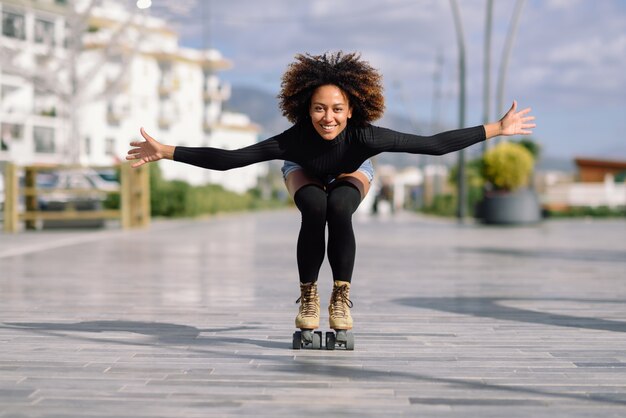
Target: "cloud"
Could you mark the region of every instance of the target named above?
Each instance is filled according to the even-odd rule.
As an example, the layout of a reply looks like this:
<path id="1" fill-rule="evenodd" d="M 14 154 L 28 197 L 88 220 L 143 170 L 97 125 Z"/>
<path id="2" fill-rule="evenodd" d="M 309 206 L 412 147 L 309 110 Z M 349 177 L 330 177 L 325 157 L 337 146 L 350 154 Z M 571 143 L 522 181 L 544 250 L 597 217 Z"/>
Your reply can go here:
<path id="1" fill-rule="evenodd" d="M 161 15 L 174 17 L 183 43 L 196 46 L 211 44 L 234 62 L 235 67 L 222 75 L 225 79 L 238 83 L 255 84 L 277 93 L 283 71 L 297 52 L 320 53 L 329 50 L 361 51 L 363 57 L 383 73 L 388 97 L 388 109 L 416 109 L 424 119 L 429 117 L 433 92 L 433 77 L 438 57 L 443 57 L 444 96 L 442 114 L 449 117 L 448 123 L 454 124 L 456 109 L 454 95 L 458 89 L 457 74 L 457 45 L 449 2 L 438 0 L 356 0 L 303 2 L 290 0 L 270 0 L 263 2 L 248 0 L 210 1 L 186 0 L 190 12 L 161 9 Z M 508 69 L 505 102 L 517 98 L 548 107 L 558 106 L 582 120 L 591 108 L 601 106 L 626 107 L 626 2 L 619 0 L 596 2 L 573 0 L 528 1 L 524 6 Z M 484 20 L 486 2 L 482 0 L 461 0 L 460 4 L 467 48 L 468 123 L 480 122 L 482 106 Z M 492 93 L 494 93 L 497 74 L 514 2 L 494 2 L 492 53 Z M 400 100 L 399 85 L 405 98 Z"/>

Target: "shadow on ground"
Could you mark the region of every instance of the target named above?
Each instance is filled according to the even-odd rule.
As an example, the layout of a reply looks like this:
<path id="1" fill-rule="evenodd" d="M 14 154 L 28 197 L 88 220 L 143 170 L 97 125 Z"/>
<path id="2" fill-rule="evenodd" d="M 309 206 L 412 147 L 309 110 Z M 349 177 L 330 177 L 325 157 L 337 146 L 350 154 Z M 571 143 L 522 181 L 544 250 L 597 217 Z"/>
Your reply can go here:
<path id="1" fill-rule="evenodd" d="M 550 249 L 546 248 L 536 249 L 523 249 L 507 248 L 485 247 L 456 247 L 455 250 L 459 252 L 485 254 L 524 258 L 535 259 L 548 259 L 572 261 L 587 262 L 609 262 L 622 263 L 626 264 L 626 252 L 617 250 L 572 249 Z"/>
<path id="2" fill-rule="evenodd" d="M 281 348 L 285 345 L 278 342 L 235 337 L 231 337 L 222 334 L 234 331 L 251 330 L 258 329 L 258 327 L 243 326 L 233 327 L 202 329 L 185 325 L 167 323 L 127 321 L 118 320 L 116 321 L 90 321 L 74 323 L 3 323 L 0 328 L 30 330 L 43 334 L 69 337 L 68 333 L 80 333 L 72 336 L 85 340 L 102 342 L 104 340 L 109 341 L 105 335 L 101 338 L 87 337 L 82 333 L 90 333 L 99 334 L 111 332 L 124 332 L 146 336 L 152 338 L 149 342 L 116 340 L 117 343 L 137 346 L 148 345 L 197 345 L 252 344 L 267 348 Z M 204 333 L 211 333 L 219 335 L 201 335 Z"/>
<path id="3" fill-rule="evenodd" d="M 436 404 L 462 406 L 490 405 L 543 406 L 548 405 L 558 399 L 585 401 L 604 404 L 626 406 L 626 396 L 619 393 L 561 393 L 529 387 L 508 385 L 498 385 L 463 379 L 431 376 L 425 374 L 397 371 L 387 371 L 371 370 L 365 367 L 353 367 L 336 364 L 331 360 L 336 359 L 349 361 L 352 357 L 360 363 L 358 352 L 332 351 L 333 357 L 326 356 L 320 357 L 297 356 L 291 349 L 288 355 L 271 356 L 272 361 L 285 364 L 268 365 L 266 369 L 288 374 L 330 376 L 334 379 L 344 379 L 366 382 L 389 382 L 406 381 L 443 384 L 464 389 L 484 391 L 484 397 L 460 398 L 428 398 L 412 397 L 408 400 L 413 404 Z M 70 338 L 80 341 L 139 346 L 185 347 L 185 352 L 190 354 L 222 357 L 243 358 L 252 360 L 267 361 L 268 355 L 261 353 L 255 354 L 239 351 L 210 350 L 213 347 L 227 344 L 256 345 L 264 348 L 277 349 L 284 349 L 291 346 L 279 341 L 257 340 L 223 335 L 233 331 L 251 330 L 258 328 L 248 326 L 202 329 L 190 326 L 167 323 L 127 321 L 89 321 L 74 323 L 1 323 L 0 328 L 25 331 L 60 338 Z M 103 334 L 109 332 L 115 333 L 126 332 L 150 337 L 154 340 L 146 342 L 132 341 L 124 341 L 117 338 L 107 338 L 105 334 L 98 338 L 85 336 L 85 333 Z M 402 300 L 412 306 L 426 307 L 435 306 L 442 307 L 442 299 L 415 299 Z M 525 399 L 517 397 L 504 398 L 496 393 L 522 394 L 529 397 Z M 475 309 L 456 309 L 457 312 L 473 313 Z M 214 333 L 219 335 L 203 337 L 202 333 Z M 484 306 L 490 302 L 481 301 L 477 304 Z M 476 305 L 475 301 L 464 306 Z M 457 306 L 450 300 L 450 304 Z"/>
<path id="4" fill-rule="evenodd" d="M 441 311 L 463 315 L 546 325 L 617 332 L 626 332 L 626 322 L 615 321 L 589 317 L 573 316 L 518 308 L 506 306 L 506 302 L 564 302 L 586 304 L 619 304 L 626 305 L 623 300 L 609 300 L 562 298 L 500 298 L 478 297 L 412 297 L 393 300 L 393 302 L 407 306 Z"/>

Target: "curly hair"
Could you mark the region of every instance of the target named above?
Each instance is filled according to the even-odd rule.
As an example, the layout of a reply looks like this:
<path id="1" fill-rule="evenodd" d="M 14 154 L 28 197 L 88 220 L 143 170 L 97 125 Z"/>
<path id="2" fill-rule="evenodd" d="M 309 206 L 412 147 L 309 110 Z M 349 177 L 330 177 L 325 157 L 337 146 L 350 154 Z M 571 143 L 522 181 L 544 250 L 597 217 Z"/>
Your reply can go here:
<path id="1" fill-rule="evenodd" d="M 345 54 L 340 51 L 335 53 L 325 53 L 321 55 L 298 54 L 282 76 L 281 91 L 278 97 L 283 115 L 292 123 L 296 123 L 306 119 L 309 115 L 310 100 L 316 88 L 325 85 L 334 85 L 338 87 L 345 93 L 352 108 L 352 114 L 351 123 L 357 126 L 363 126 L 381 117 L 385 109 L 381 74 L 366 62 L 360 59 L 360 54 L 356 53 Z"/>

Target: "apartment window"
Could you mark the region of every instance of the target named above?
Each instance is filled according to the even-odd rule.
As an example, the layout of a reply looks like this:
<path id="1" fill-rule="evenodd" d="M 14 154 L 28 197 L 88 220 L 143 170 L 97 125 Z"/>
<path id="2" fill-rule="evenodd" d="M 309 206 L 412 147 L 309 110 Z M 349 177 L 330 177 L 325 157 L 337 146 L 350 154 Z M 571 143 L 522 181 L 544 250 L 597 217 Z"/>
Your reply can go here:
<path id="1" fill-rule="evenodd" d="M 85 154 L 88 156 L 92 155 L 91 154 L 91 138 L 88 136 L 84 138 L 84 146 Z"/>
<path id="2" fill-rule="evenodd" d="M 48 45 L 54 45 L 54 23 L 41 19 L 36 19 L 34 29 L 34 38 L 36 43 L 42 43 Z"/>
<path id="3" fill-rule="evenodd" d="M 19 14 L 3 11 L 2 14 L 2 34 L 5 36 L 18 39 L 25 39 L 25 20 L 24 16 Z"/>
<path id="4" fill-rule="evenodd" d="M 54 128 L 35 126 L 33 132 L 34 142 L 35 148 L 35 152 L 40 153 L 55 153 Z"/>
<path id="5" fill-rule="evenodd" d="M 108 156 L 114 156 L 115 154 L 115 139 L 113 138 L 106 138 L 105 141 L 105 154 Z"/>
<path id="6" fill-rule="evenodd" d="M 2 123 L 0 127 L 0 151 L 6 151 L 10 148 L 12 143 L 20 141 L 23 139 L 23 125 L 19 124 L 7 123 Z"/>

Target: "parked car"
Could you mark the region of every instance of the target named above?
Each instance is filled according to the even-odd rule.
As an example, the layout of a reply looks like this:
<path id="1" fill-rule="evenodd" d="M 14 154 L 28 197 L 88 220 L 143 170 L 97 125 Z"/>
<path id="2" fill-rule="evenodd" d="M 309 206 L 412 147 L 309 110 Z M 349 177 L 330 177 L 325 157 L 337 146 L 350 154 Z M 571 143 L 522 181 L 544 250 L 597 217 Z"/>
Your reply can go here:
<path id="1" fill-rule="evenodd" d="M 67 169 L 55 171 L 39 171 L 36 176 L 37 188 L 43 192 L 37 195 L 38 209 L 42 211 L 62 211 L 71 209 L 78 211 L 95 211 L 103 209 L 103 203 L 107 196 L 106 192 L 119 190 L 119 183 L 103 180 L 93 169 Z M 105 219 L 69 219 L 67 220 L 44 220 L 39 224 L 43 228 L 88 227 L 104 227 Z"/>

